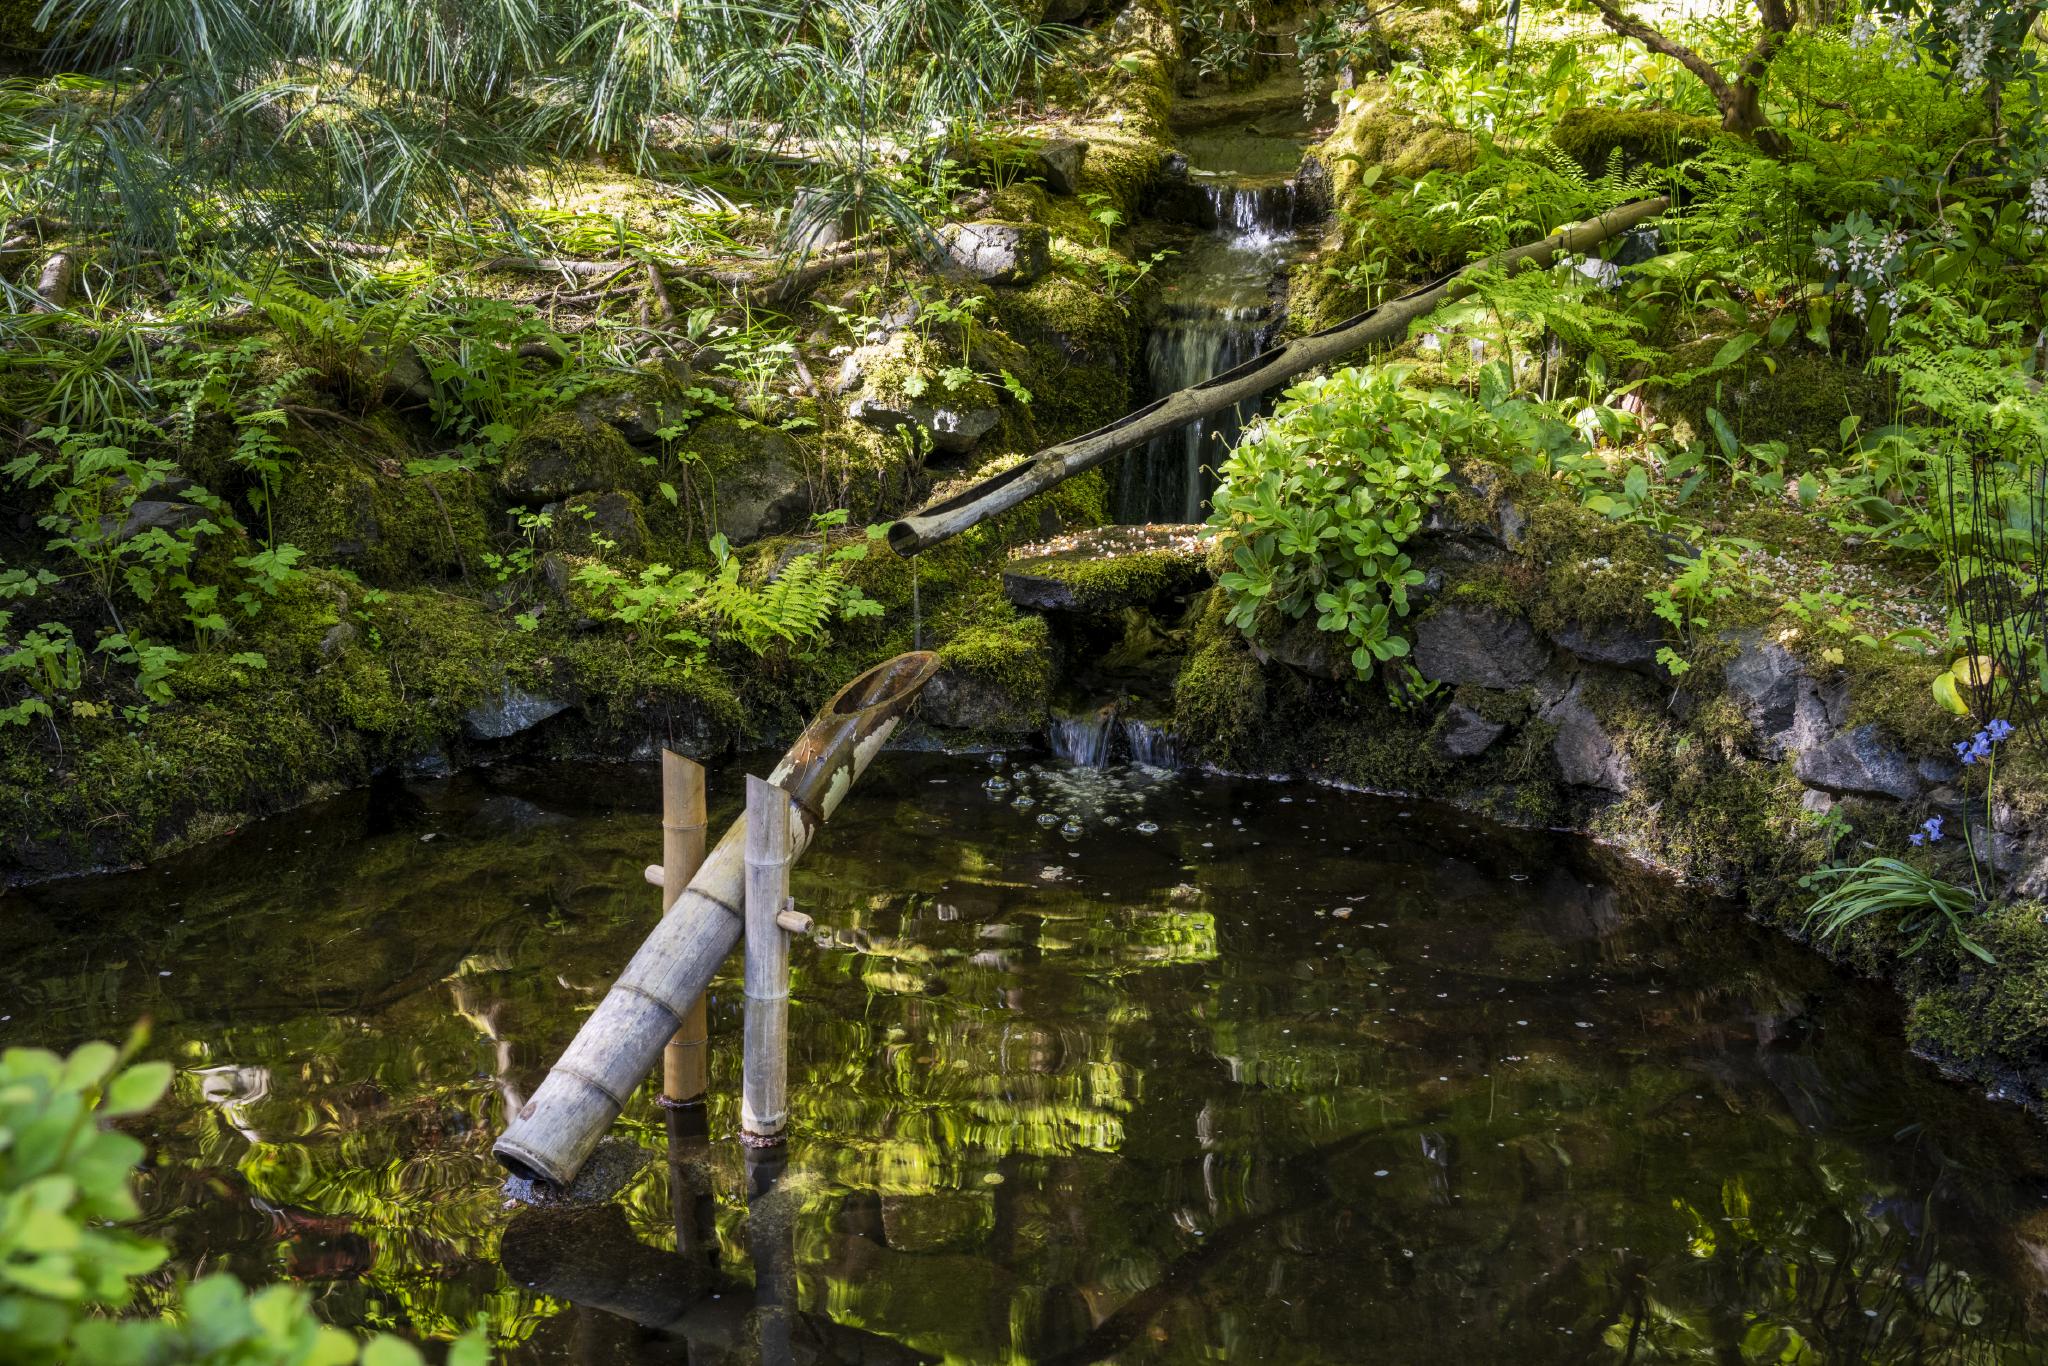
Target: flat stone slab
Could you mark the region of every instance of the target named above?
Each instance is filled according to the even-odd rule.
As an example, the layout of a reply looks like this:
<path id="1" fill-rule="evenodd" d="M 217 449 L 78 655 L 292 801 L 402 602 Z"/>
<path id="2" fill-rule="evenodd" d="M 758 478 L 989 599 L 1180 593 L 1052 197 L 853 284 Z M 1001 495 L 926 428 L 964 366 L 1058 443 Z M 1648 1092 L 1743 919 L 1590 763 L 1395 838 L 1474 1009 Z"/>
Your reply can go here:
<path id="1" fill-rule="evenodd" d="M 1148 604 L 1168 596 L 1191 591 L 1208 583 L 1207 543 L 1199 539 L 1200 524 L 1148 524 L 1091 528 L 1014 550 L 1003 572 L 1003 590 L 1012 603 L 1028 610 L 1100 614 Z"/>

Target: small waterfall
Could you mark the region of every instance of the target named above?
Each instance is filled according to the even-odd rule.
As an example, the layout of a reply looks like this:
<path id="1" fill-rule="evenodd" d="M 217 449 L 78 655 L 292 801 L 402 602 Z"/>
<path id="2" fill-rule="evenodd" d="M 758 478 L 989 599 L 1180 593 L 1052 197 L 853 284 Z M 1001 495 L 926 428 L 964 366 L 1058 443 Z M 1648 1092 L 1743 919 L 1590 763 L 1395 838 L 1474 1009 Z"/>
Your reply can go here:
<path id="1" fill-rule="evenodd" d="M 1274 285 L 1296 243 L 1297 188 L 1292 179 L 1255 183 L 1213 183 L 1203 187 L 1211 229 L 1206 238 L 1184 259 L 1167 289 L 1160 321 L 1146 340 L 1144 356 L 1149 393 L 1154 399 L 1205 380 L 1254 357 L 1269 323 Z M 1234 411 L 1199 420 L 1124 457 L 1119 470 L 1117 516 L 1123 522 L 1197 522 L 1203 520 L 1214 479 L 1203 468 L 1217 466 L 1240 432 L 1242 415 Z"/>
<path id="2" fill-rule="evenodd" d="M 1048 726 L 1048 743 L 1055 757 L 1067 763 L 1083 767 L 1102 767 L 1109 762 L 1111 738 L 1115 730 L 1116 707 L 1113 701 L 1091 711 L 1075 715 L 1054 715 Z"/>
<path id="3" fill-rule="evenodd" d="M 1176 742 L 1164 723 L 1132 717 L 1122 717 L 1118 722 L 1124 746 L 1131 762 L 1161 769 L 1179 768 L 1179 757 Z"/>

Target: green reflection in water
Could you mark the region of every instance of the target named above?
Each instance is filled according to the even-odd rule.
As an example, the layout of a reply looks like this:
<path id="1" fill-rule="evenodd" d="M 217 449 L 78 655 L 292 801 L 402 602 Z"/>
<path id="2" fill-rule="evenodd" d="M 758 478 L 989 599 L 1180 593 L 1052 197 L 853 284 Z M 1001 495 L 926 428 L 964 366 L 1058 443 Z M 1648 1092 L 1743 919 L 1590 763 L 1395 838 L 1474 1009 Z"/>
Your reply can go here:
<path id="1" fill-rule="evenodd" d="M 796 893 L 824 928 L 796 954 L 793 1139 L 779 1200 L 796 1266 L 798 1360 L 1125 1361 L 2026 1361 L 2048 1274 L 2048 1163 L 2036 1132 L 1899 1055 L 1896 1024 L 1868 992 L 1741 923 L 1729 908 L 1641 877 L 1572 842 L 1500 830 L 1436 808 L 1289 785 L 1044 769 L 1016 771 L 993 793 L 985 760 L 887 755 L 796 871 Z M 143 1121 L 146 1219 L 182 1267 L 308 1281 L 330 1320 L 444 1339 L 481 1313 L 513 1360 L 750 1360 L 750 1226 L 737 1124 L 739 996 L 731 977 L 715 986 L 708 1139 L 630 1173 L 614 1207 L 554 1224 L 506 1209 L 488 1143 L 625 962 L 655 911 L 638 871 L 658 846 L 651 769 L 508 770 L 331 802 L 149 872 L 45 887 L 0 904 L 0 1041 L 63 1046 L 153 1017 L 154 1049 L 182 1067 L 171 1103 Z M 716 1266 L 677 1255 L 671 1181 L 704 1189 Z M 619 1132 L 663 1158 L 669 1121 L 643 1088 Z M 732 815 L 736 769 L 714 777 L 714 820 Z"/>

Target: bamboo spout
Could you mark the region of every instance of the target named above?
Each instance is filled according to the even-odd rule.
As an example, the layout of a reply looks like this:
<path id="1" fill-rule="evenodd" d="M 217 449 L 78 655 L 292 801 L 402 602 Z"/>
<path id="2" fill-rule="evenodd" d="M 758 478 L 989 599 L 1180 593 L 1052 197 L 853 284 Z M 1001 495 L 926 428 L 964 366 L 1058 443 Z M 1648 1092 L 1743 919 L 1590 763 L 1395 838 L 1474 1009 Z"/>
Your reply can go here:
<path id="1" fill-rule="evenodd" d="M 492 1149 L 501 1163 L 516 1175 L 566 1188 L 684 1019 L 686 1012 L 741 937 L 745 879 L 746 819 L 733 822 L 665 917 L 654 927 L 612 988 Z M 795 860 L 849 792 L 939 666 L 936 654 L 920 652 L 898 656 L 857 677 L 829 701 L 769 775 L 792 799 L 790 859 Z"/>
<path id="2" fill-rule="evenodd" d="M 1669 205 L 1668 197 L 1660 196 L 1626 205 L 1532 243 L 1503 251 L 1451 274 L 1432 285 L 1265 352 L 1235 368 L 1157 400 L 1100 429 L 1043 449 L 1026 461 L 890 524 L 887 541 L 898 556 L 916 555 L 1116 455 L 1174 431 L 1199 418 L 1255 399 L 1319 365 L 1330 364 L 1368 345 L 1401 339 L 1410 325 L 1444 303 L 1471 293 L 1470 276 L 1487 269 L 1550 265 L 1562 252 L 1582 252 L 1661 214 Z"/>

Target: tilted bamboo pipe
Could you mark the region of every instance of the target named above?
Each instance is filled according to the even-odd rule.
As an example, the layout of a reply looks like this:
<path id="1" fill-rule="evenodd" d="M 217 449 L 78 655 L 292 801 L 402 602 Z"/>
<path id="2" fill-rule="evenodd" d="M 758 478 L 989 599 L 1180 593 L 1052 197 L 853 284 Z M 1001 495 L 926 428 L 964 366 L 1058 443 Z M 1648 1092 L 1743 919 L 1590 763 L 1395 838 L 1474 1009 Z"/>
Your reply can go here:
<path id="1" fill-rule="evenodd" d="M 1547 266 L 1560 251 L 1581 252 L 1662 213 L 1670 204 L 1666 195 L 1624 206 L 1538 241 L 1497 253 L 1425 288 L 1268 351 L 1221 374 L 1153 402 L 1100 429 L 1044 449 L 1025 462 L 889 525 L 888 543 L 899 556 L 913 556 L 1125 450 L 1174 431 L 1199 418 L 1257 397 L 1298 375 L 1363 347 L 1404 334 L 1409 324 L 1444 303 L 1472 292 L 1469 277 L 1480 270 L 1531 263 Z"/>
<path id="2" fill-rule="evenodd" d="M 492 1149 L 501 1163 L 514 1174 L 567 1188 L 634 1089 L 653 1067 L 688 1008 L 741 937 L 745 878 L 746 820 L 735 819 L 668 914 L 660 919 L 601 1003 Z M 901 655 L 860 675 L 831 699 L 783 757 L 768 779 L 791 797 L 791 860 L 800 855 L 875 756 L 938 666 L 937 655 L 919 652 Z"/>

